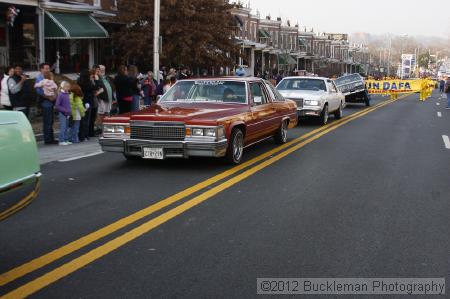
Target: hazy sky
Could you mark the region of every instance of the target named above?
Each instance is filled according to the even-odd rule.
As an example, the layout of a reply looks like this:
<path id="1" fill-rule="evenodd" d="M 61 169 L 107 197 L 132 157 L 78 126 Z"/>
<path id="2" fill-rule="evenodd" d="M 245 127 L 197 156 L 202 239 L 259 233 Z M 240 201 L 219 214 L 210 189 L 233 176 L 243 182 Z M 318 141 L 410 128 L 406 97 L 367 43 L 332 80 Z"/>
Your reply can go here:
<path id="1" fill-rule="evenodd" d="M 315 31 L 326 32 L 353 33 L 358 32 L 365 32 L 377 34 L 384 33 L 392 33 L 402 35 L 421 35 L 442 37 L 446 38 L 450 37 L 450 0 L 430 0 L 426 1 L 386 0 L 371 1 L 361 0 L 317 0 L 313 1 L 297 0 L 242 0 L 246 4 L 250 1 L 251 6 L 254 10 L 258 9 L 264 18 L 269 12 L 273 18 L 281 16 L 283 20 L 290 19 L 294 25 L 298 21 L 301 27 L 307 26 L 309 30 L 312 26 Z"/>

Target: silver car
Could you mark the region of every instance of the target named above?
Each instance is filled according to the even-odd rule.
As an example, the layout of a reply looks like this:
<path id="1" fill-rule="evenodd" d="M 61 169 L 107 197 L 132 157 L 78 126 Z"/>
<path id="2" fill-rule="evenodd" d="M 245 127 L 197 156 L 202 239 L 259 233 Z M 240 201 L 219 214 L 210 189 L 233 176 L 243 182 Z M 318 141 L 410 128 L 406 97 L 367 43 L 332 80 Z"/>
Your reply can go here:
<path id="1" fill-rule="evenodd" d="M 322 124 L 328 124 L 329 113 L 333 113 L 336 119 L 340 119 L 343 114 L 343 110 L 346 104 L 345 97 L 337 88 L 335 84 L 331 79 L 322 77 L 286 77 L 277 85 L 277 89 L 285 98 L 293 100 L 297 103 L 298 109 L 298 117 L 305 117 L 309 116 L 318 117 Z"/>

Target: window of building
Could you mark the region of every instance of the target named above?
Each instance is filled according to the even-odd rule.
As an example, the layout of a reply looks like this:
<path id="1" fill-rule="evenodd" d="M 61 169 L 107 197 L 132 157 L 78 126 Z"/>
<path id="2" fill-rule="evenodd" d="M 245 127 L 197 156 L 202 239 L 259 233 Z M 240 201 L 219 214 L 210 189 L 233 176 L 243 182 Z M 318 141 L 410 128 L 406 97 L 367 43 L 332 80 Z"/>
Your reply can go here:
<path id="1" fill-rule="evenodd" d="M 26 46 L 34 47 L 35 45 L 35 27 L 33 23 L 24 23 L 23 26 L 23 45 Z"/>
<path id="2" fill-rule="evenodd" d="M 36 47 L 37 43 L 37 19 L 35 9 L 36 8 L 24 6 L 16 6 L 20 11 L 15 20 L 13 26 L 6 25 L 6 14 L 0 17 L 0 64 L 4 65 L 9 64 L 20 64 L 26 69 L 37 69 L 37 51 Z M 0 3 L 0 11 L 7 11 L 8 6 Z"/>

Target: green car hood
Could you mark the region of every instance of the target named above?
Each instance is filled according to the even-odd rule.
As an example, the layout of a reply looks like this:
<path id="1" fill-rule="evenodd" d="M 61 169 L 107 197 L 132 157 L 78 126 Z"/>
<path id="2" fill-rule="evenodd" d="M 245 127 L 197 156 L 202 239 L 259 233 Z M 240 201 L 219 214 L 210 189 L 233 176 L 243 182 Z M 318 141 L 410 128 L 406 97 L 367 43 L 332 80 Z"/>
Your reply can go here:
<path id="1" fill-rule="evenodd" d="M 24 114 L 20 112 L 8 111 L 0 111 L 0 190 L 10 184 L 16 182 L 20 182 L 24 179 L 34 175 L 40 171 L 40 168 L 36 140 L 32 128 L 28 120 Z"/>

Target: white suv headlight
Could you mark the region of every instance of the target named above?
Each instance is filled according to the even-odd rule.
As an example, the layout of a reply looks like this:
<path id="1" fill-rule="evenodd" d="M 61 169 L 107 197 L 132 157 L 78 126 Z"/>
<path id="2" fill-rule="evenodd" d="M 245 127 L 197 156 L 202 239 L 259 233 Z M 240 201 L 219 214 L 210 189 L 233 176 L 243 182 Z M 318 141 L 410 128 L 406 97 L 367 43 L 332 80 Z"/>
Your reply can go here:
<path id="1" fill-rule="evenodd" d="M 320 104 L 318 100 L 305 100 L 304 104 L 310 106 L 319 106 Z"/>

